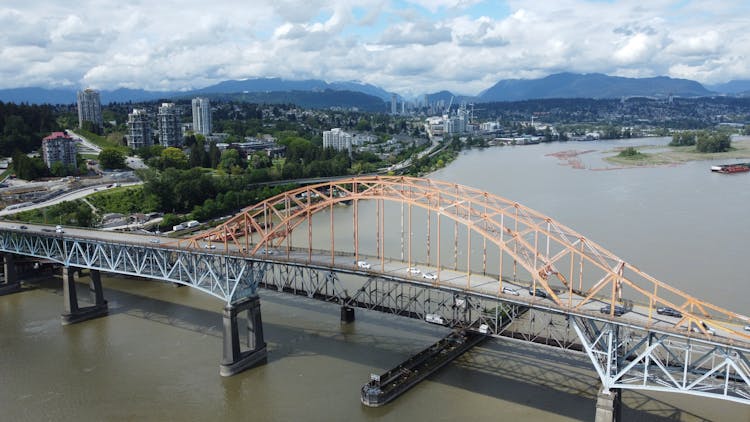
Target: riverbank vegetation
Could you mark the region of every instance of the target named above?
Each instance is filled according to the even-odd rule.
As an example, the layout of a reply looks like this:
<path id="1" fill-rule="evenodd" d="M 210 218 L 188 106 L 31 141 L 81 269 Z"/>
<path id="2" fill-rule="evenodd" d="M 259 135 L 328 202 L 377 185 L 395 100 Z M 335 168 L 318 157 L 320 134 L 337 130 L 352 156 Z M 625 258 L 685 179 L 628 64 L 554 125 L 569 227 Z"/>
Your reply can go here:
<path id="1" fill-rule="evenodd" d="M 636 159 L 632 157 L 620 156 L 622 149 L 617 149 L 609 152 L 618 154 L 603 158 L 608 162 L 623 166 L 646 166 L 669 165 L 679 164 L 691 161 L 712 160 L 750 159 L 750 139 L 732 140 L 732 146 L 730 150 L 722 152 L 702 152 L 698 151 L 695 145 L 679 146 L 668 146 L 642 145 L 636 147 L 641 155 Z"/>

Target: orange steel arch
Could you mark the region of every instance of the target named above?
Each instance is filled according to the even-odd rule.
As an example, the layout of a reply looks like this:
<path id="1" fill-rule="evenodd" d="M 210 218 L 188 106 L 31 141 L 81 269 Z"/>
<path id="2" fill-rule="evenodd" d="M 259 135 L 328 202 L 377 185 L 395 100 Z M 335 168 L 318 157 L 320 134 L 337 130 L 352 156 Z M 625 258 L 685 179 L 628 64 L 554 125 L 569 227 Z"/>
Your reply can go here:
<path id="1" fill-rule="evenodd" d="M 311 236 L 310 217 L 315 213 L 332 209 L 333 205 L 345 201 L 354 203 L 354 256 L 359 257 L 357 235 L 357 202 L 364 200 L 388 200 L 422 208 L 441 217 L 447 218 L 464 226 L 469 233 L 476 233 L 500 250 L 499 267 L 496 293 L 500 297 L 507 267 L 503 269 L 504 255 L 513 262 L 514 276 L 518 265 L 528 272 L 530 289 L 542 288 L 561 309 L 579 312 L 583 306 L 595 300 L 605 300 L 613 304 L 623 299 L 623 291 L 633 302 L 648 306 L 649 325 L 656 307 L 667 306 L 678 310 L 684 315 L 675 322 L 674 327 L 695 327 L 706 335 L 710 332 L 704 325 L 722 329 L 742 338 L 750 338 L 737 324 L 749 324 L 750 318 L 700 300 L 650 276 L 589 239 L 543 214 L 501 197 L 462 185 L 422 178 L 394 176 L 366 176 L 339 180 L 311 185 L 288 191 L 249 207 L 214 229 L 180 241 L 181 245 L 191 248 L 200 248 L 203 243 L 221 244 L 225 251 L 260 256 L 269 248 L 280 246 L 298 226 L 306 222 Z M 467 280 L 470 276 L 471 261 L 467 259 Z M 382 231 L 385 222 L 378 221 L 378 230 Z M 334 247 L 332 243 L 330 253 L 333 264 Z M 438 272 L 441 267 L 438 248 Z M 438 228 L 438 247 L 440 247 L 440 232 Z M 331 211 L 331 228 L 334 223 Z"/>

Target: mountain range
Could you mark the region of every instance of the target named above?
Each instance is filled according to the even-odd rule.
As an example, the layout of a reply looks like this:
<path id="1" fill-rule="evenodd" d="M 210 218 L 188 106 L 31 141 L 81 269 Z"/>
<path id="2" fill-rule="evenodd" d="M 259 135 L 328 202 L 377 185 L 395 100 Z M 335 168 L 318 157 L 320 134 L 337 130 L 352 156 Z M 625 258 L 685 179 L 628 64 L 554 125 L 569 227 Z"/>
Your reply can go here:
<path id="1" fill-rule="evenodd" d="M 463 100 L 478 102 L 511 101 L 552 98 L 618 98 L 630 96 L 665 97 L 670 95 L 686 97 L 694 97 L 720 95 L 750 95 L 750 80 L 740 80 L 705 87 L 696 81 L 665 77 L 639 78 L 626 78 L 594 73 L 590 74 L 559 73 L 538 79 L 512 79 L 502 80 L 476 96 L 460 96 L 444 90 L 427 96 L 430 102 L 442 100 L 448 102 L 452 96 L 455 102 Z M 201 96 L 225 98 L 229 95 L 236 99 L 270 103 L 288 102 L 311 107 L 357 107 L 363 110 L 385 111 L 394 94 L 376 86 L 356 81 L 340 82 L 328 82 L 314 79 L 302 80 L 287 80 L 279 78 L 258 78 L 254 79 L 224 81 L 214 85 L 189 91 L 150 91 L 134 89 L 101 90 L 101 103 L 120 102 L 141 102 Z M 63 88 L 51 89 L 31 87 L 25 88 L 0 89 L 0 101 L 18 103 L 47 104 L 74 104 L 76 100 L 76 88 Z M 403 101 L 402 97 L 396 96 L 399 102 Z"/>

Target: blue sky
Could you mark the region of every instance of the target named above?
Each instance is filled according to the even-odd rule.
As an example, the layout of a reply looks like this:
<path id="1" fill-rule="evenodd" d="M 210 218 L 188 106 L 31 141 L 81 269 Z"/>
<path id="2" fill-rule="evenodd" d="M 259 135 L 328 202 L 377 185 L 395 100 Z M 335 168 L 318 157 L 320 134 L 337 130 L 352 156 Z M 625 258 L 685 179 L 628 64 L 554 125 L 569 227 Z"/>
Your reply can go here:
<path id="1" fill-rule="evenodd" d="M 224 80 L 258 77 L 280 77 L 289 79 L 360 80 L 410 97 L 447 88 L 460 94 L 475 94 L 502 79 L 536 78 L 563 71 L 635 77 L 666 76 L 692 79 L 707 84 L 750 78 L 750 62 L 746 53 L 750 40 L 750 3 L 745 0 L 696 1 L 692 0 L 609 1 L 581 0 L 489 0 L 228 0 L 173 0 L 151 1 L 79 0 L 74 8 L 55 0 L 3 0 L 0 4 L 0 88 L 32 86 L 52 87 L 137 88 L 157 90 L 198 88 Z"/>

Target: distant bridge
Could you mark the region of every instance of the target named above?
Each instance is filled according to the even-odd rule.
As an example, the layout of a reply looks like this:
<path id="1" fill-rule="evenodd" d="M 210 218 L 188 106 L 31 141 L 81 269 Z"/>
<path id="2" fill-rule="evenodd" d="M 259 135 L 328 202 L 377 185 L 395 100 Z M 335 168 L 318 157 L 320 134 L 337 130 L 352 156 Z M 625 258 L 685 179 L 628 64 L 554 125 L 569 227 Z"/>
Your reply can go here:
<path id="1" fill-rule="evenodd" d="M 291 190 L 247 208 L 219 226 L 186 239 L 155 244 L 152 237 L 76 229 L 57 234 L 32 225 L 26 229 L 0 222 L 0 251 L 6 252 L 6 283 L 13 286 L 12 254 L 32 256 L 64 264 L 67 315 L 75 315 L 71 268 L 91 269 L 97 280 L 99 271 L 158 279 L 191 286 L 225 301 L 223 374 L 234 374 L 266 357 L 257 291 L 261 286 L 338 303 L 344 310 L 360 307 L 423 319 L 438 316 L 450 326 L 479 330 L 495 336 L 509 336 L 586 352 L 602 381 L 602 400 L 611 390 L 632 389 L 678 392 L 750 404 L 750 332 L 743 330 L 749 318 L 694 297 L 652 277 L 582 235 L 544 215 L 512 201 L 465 186 L 419 178 L 372 176 L 329 181 Z M 250 347 L 240 349 L 237 315 L 244 310 L 249 313 Z M 98 292 L 92 316 L 107 312 L 100 285 Z M 518 320 L 508 326 L 499 323 L 503 317 Z"/>

